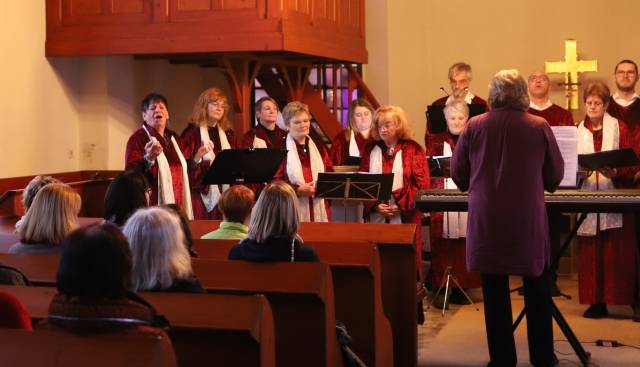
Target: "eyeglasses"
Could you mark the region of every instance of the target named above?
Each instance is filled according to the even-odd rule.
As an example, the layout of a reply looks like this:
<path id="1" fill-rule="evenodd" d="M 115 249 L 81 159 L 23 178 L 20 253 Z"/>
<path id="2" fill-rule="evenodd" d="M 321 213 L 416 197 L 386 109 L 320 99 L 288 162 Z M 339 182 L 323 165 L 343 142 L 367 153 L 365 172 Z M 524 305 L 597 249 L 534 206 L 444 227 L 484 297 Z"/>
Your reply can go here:
<path id="1" fill-rule="evenodd" d="M 618 70 L 615 74 L 618 75 L 630 75 L 628 76 L 636 75 L 636 71 L 631 70 L 631 71 Z"/>

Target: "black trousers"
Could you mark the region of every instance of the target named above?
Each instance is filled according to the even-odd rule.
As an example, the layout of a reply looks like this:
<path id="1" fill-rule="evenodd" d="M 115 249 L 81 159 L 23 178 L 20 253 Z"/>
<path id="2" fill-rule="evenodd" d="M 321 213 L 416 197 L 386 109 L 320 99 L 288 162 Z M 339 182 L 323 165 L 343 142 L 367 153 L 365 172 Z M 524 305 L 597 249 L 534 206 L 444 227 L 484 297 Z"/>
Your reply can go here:
<path id="1" fill-rule="evenodd" d="M 550 240 L 550 256 L 551 260 L 555 259 L 558 256 L 562 246 L 560 233 L 562 226 L 563 216 L 561 213 L 553 211 L 547 211 L 547 216 Z M 553 266 L 549 269 L 548 269 L 550 277 L 551 284 L 555 284 L 557 280 L 557 271 L 559 266 L 559 262 L 550 265 Z"/>
<path id="2" fill-rule="evenodd" d="M 491 361 L 489 366 L 516 366 L 517 360 L 513 329 L 513 324 L 508 275 L 481 273 L 483 291 L 485 322 L 489 352 Z M 528 343 L 531 364 L 537 367 L 551 366 L 555 358 L 553 347 L 552 311 L 548 272 L 546 270 L 540 277 L 523 277 L 524 285 Z"/>

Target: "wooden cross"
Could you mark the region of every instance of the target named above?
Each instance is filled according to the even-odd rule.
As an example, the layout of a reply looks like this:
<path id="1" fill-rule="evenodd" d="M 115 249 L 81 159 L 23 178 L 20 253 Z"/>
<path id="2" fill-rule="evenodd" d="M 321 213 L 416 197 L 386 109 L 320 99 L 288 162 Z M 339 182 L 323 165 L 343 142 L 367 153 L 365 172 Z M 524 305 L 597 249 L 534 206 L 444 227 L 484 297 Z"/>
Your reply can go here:
<path id="1" fill-rule="evenodd" d="M 577 49 L 577 41 L 572 39 L 565 40 L 565 59 L 562 61 L 545 61 L 545 71 L 548 73 L 563 73 L 565 78 L 562 84 L 565 88 L 566 96 L 565 108 L 576 110 L 579 108 L 578 95 L 578 87 L 580 84 L 578 80 L 579 73 L 597 71 L 598 67 L 597 60 L 578 60 Z"/>

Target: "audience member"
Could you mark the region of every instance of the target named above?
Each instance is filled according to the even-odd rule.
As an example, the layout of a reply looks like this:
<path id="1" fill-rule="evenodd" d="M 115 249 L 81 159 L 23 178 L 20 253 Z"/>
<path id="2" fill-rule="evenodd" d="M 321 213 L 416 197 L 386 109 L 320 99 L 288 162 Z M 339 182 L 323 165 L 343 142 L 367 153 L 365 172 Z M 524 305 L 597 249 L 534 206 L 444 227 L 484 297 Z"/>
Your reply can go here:
<path id="1" fill-rule="evenodd" d="M 302 240 L 297 234 L 299 226 L 298 198 L 292 187 L 284 182 L 278 181 L 265 186 L 252 211 L 248 234 L 246 238 L 230 250 L 228 258 L 232 260 L 243 260 L 263 262 L 276 261 L 308 261 L 315 262 L 319 261 L 319 257 L 311 247 L 304 244 Z"/>
<path id="2" fill-rule="evenodd" d="M 105 208 L 104 219 L 109 222 L 121 227 L 125 224 L 126 221 L 137 209 L 149 206 L 152 190 L 145 176 L 141 173 L 137 171 L 125 171 L 114 178 L 107 190 L 104 201 Z"/>
<path id="3" fill-rule="evenodd" d="M 67 185 L 62 183 L 51 183 L 44 186 L 36 195 L 31 206 L 25 215 L 23 222 L 18 231 L 20 242 L 13 245 L 9 248 L 9 253 L 51 253 L 59 251 L 59 245 L 69 233 L 78 226 L 78 216 L 81 206 L 81 197 Z"/>
<path id="4" fill-rule="evenodd" d="M 0 328 L 8 328 L 15 329 L 32 330 L 31 318 L 29 312 L 26 308 L 20 301 L 20 300 L 10 293 L 2 291 L 0 291 Z"/>
<path id="5" fill-rule="evenodd" d="M 63 183 L 57 179 L 50 176 L 36 176 L 29 182 L 23 192 L 22 197 L 22 202 L 24 209 L 25 214 L 31 205 L 34 198 L 37 193 L 41 188 L 50 183 Z M 16 231 L 22 224 L 24 216 L 17 221 L 15 225 Z"/>
<path id="6" fill-rule="evenodd" d="M 133 258 L 132 275 L 132 291 L 155 291 L 201 293 L 204 289 L 193 273 L 190 256 L 184 242 L 184 234 L 178 217 L 165 209 L 155 207 L 151 208 L 140 209 L 129 218 L 124 227 L 123 231 L 129 242 Z"/>
<path id="7" fill-rule="evenodd" d="M 239 185 L 235 185 L 223 193 L 218 204 L 223 216 L 223 220 L 220 224 L 219 228 L 202 236 L 203 239 L 228 239 L 232 240 L 236 239 L 240 240 L 245 238 L 248 232 L 248 223 L 255 200 L 254 192 L 245 186 Z"/>

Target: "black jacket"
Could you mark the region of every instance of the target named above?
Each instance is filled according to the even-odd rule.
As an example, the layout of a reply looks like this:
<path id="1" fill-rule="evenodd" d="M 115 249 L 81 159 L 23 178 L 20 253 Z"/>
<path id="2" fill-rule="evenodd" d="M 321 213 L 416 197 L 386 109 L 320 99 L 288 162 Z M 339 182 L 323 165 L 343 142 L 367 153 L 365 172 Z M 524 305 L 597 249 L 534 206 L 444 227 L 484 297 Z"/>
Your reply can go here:
<path id="1" fill-rule="evenodd" d="M 228 257 L 231 260 L 243 260 L 260 262 L 291 261 L 291 237 L 270 237 L 263 243 L 259 243 L 255 240 L 247 237 L 238 244 L 231 248 Z M 293 257 L 295 262 L 319 262 L 320 260 L 318 256 L 312 247 L 305 245 L 298 239 L 295 240 Z"/>

